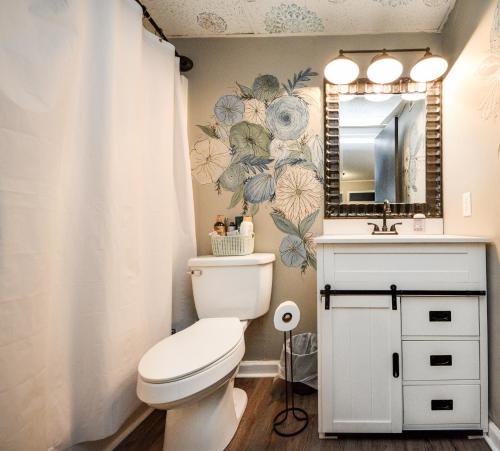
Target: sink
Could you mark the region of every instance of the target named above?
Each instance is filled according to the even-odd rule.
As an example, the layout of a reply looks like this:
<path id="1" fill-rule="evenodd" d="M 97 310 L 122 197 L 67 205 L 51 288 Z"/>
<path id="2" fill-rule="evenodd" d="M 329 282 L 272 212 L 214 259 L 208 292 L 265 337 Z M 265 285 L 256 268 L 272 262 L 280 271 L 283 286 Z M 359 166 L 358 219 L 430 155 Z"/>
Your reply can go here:
<path id="1" fill-rule="evenodd" d="M 315 238 L 315 242 L 318 244 L 342 244 L 357 243 L 362 244 L 373 243 L 377 244 L 382 243 L 475 243 L 486 243 L 490 241 L 488 238 L 475 236 L 449 235 L 426 235 L 422 234 L 416 235 L 369 235 L 357 234 L 355 235 L 322 235 Z"/>

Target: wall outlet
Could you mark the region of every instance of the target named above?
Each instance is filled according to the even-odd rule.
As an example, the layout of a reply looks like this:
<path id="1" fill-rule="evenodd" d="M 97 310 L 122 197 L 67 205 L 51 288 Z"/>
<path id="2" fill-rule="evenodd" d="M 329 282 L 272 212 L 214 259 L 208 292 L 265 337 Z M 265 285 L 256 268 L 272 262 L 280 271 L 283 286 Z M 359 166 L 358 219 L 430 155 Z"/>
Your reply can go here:
<path id="1" fill-rule="evenodd" d="M 471 206 L 471 193 L 469 192 L 464 192 L 462 198 L 463 216 L 465 217 L 469 217 L 472 215 Z"/>

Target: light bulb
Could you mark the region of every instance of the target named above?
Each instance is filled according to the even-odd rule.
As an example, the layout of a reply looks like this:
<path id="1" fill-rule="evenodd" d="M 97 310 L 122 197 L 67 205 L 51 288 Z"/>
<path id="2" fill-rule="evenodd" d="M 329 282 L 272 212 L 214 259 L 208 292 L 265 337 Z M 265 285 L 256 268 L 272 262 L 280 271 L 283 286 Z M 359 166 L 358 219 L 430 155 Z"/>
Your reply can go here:
<path id="1" fill-rule="evenodd" d="M 401 62 L 384 51 L 384 52 L 374 57 L 367 71 L 368 78 L 374 83 L 381 84 L 391 83 L 400 77 L 403 71 L 403 66 Z"/>
<path id="2" fill-rule="evenodd" d="M 394 95 L 390 94 L 365 94 L 364 97 L 367 100 L 374 102 L 382 102 L 390 99 Z"/>
<path id="3" fill-rule="evenodd" d="M 348 84 L 356 80 L 359 74 L 359 66 L 351 59 L 347 57 L 341 53 L 337 57 L 327 64 L 324 70 L 324 75 L 327 80 L 331 83 L 336 84 Z"/>
<path id="4" fill-rule="evenodd" d="M 446 71 L 448 67 L 448 62 L 442 57 L 437 55 L 433 55 L 428 49 L 425 54 L 413 67 L 410 72 L 410 77 L 417 82 L 430 82 L 442 76 Z"/>
<path id="5" fill-rule="evenodd" d="M 414 92 L 412 93 L 403 93 L 401 96 L 403 100 L 410 101 L 415 101 L 422 100 L 426 98 L 426 94 L 424 93 L 418 92 Z"/>

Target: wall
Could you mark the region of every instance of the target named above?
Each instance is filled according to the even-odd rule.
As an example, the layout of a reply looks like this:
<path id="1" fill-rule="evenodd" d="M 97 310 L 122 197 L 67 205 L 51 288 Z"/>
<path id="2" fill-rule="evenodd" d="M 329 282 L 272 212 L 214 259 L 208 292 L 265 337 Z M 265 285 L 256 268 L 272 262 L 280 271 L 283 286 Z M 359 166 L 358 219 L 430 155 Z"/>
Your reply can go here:
<path id="1" fill-rule="evenodd" d="M 235 82 L 249 86 L 259 74 L 274 74 L 282 83 L 301 70 L 309 67 L 320 74 L 307 82 L 307 86 L 322 87 L 322 71 L 327 62 L 335 56 L 340 48 L 349 49 L 396 47 L 431 46 L 436 52 L 440 52 L 441 38 L 439 34 L 415 34 L 332 37 L 328 36 L 312 37 L 234 38 L 188 39 L 177 39 L 174 43 L 179 52 L 193 59 L 195 66 L 187 75 L 189 79 L 190 144 L 192 148 L 200 137 L 200 131 L 196 124 L 207 124 L 213 117 L 214 105 L 221 96 L 234 93 L 239 89 Z M 300 268 L 288 267 L 280 261 L 278 250 L 285 234 L 278 230 L 270 216 L 272 204 L 262 205 L 254 220 L 257 234 L 256 252 L 273 252 L 279 257 L 275 266 L 271 310 L 267 315 L 252 322 L 246 334 L 247 349 L 245 359 L 279 359 L 282 342 L 281 334 L 274 330 L 272 315 L 275 307 L 285 299 L 291 299 L 298 303 L 302 311 L 302 316 L 298 331 L 316 331 L 316 272 L 311 266 L 302 274 Z M 200 185 L 195 179 L 194 184 L 198 254 L 210 253 L 209 233 L 217 213 L 233 216 L 241 212 L 241 207 L 227 209 L 233 193 L 223 191 L 219 196 L 213 184 Z M 309 231 L 315 234 L 321 234 L 321 213 Z M 401 59 L 407 68 L 419 55 L 403 54 Z M 361 55 L 357 59 L 365 71 L 371 55 Z"/>
<path id="2" fill-rule="evenodd" d="M 484 235 L 491 238 L 487 259 L 488 271 L 488 294 L 490 373 L 490 416 L 500 426 L 500 325 L 500 276 L 499 259 L 500 237 L 500 13 L 500 2 L 491 1 L 460 1 L 443 32 L 444 52 L 457 60 L 446 77 L 443 90 L 444 206 L 445 232 L 454 234 Z M 472 192 L 472 217 L 462 217 L 462 192 Z"/>

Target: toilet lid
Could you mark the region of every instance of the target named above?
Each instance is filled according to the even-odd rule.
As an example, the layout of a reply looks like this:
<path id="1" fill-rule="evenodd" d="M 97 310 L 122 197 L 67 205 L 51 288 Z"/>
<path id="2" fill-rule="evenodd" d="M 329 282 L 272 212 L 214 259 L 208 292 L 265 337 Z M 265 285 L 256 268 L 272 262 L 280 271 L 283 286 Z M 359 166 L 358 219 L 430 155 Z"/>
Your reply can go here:
<path id="1" fill-rule="evenodd" d="M 206 318 L 198 321 L 191 326 L 179 332 L 164 339 L 152 347 L 142 358 L 139 364 L 138 371 L 141 378 L 145 381 L 152 383 L 162 383 L 186 377 L 201 370 L 226 356 L 238 345 L 243 338 L 243 327 L 238 318 Z"/>

